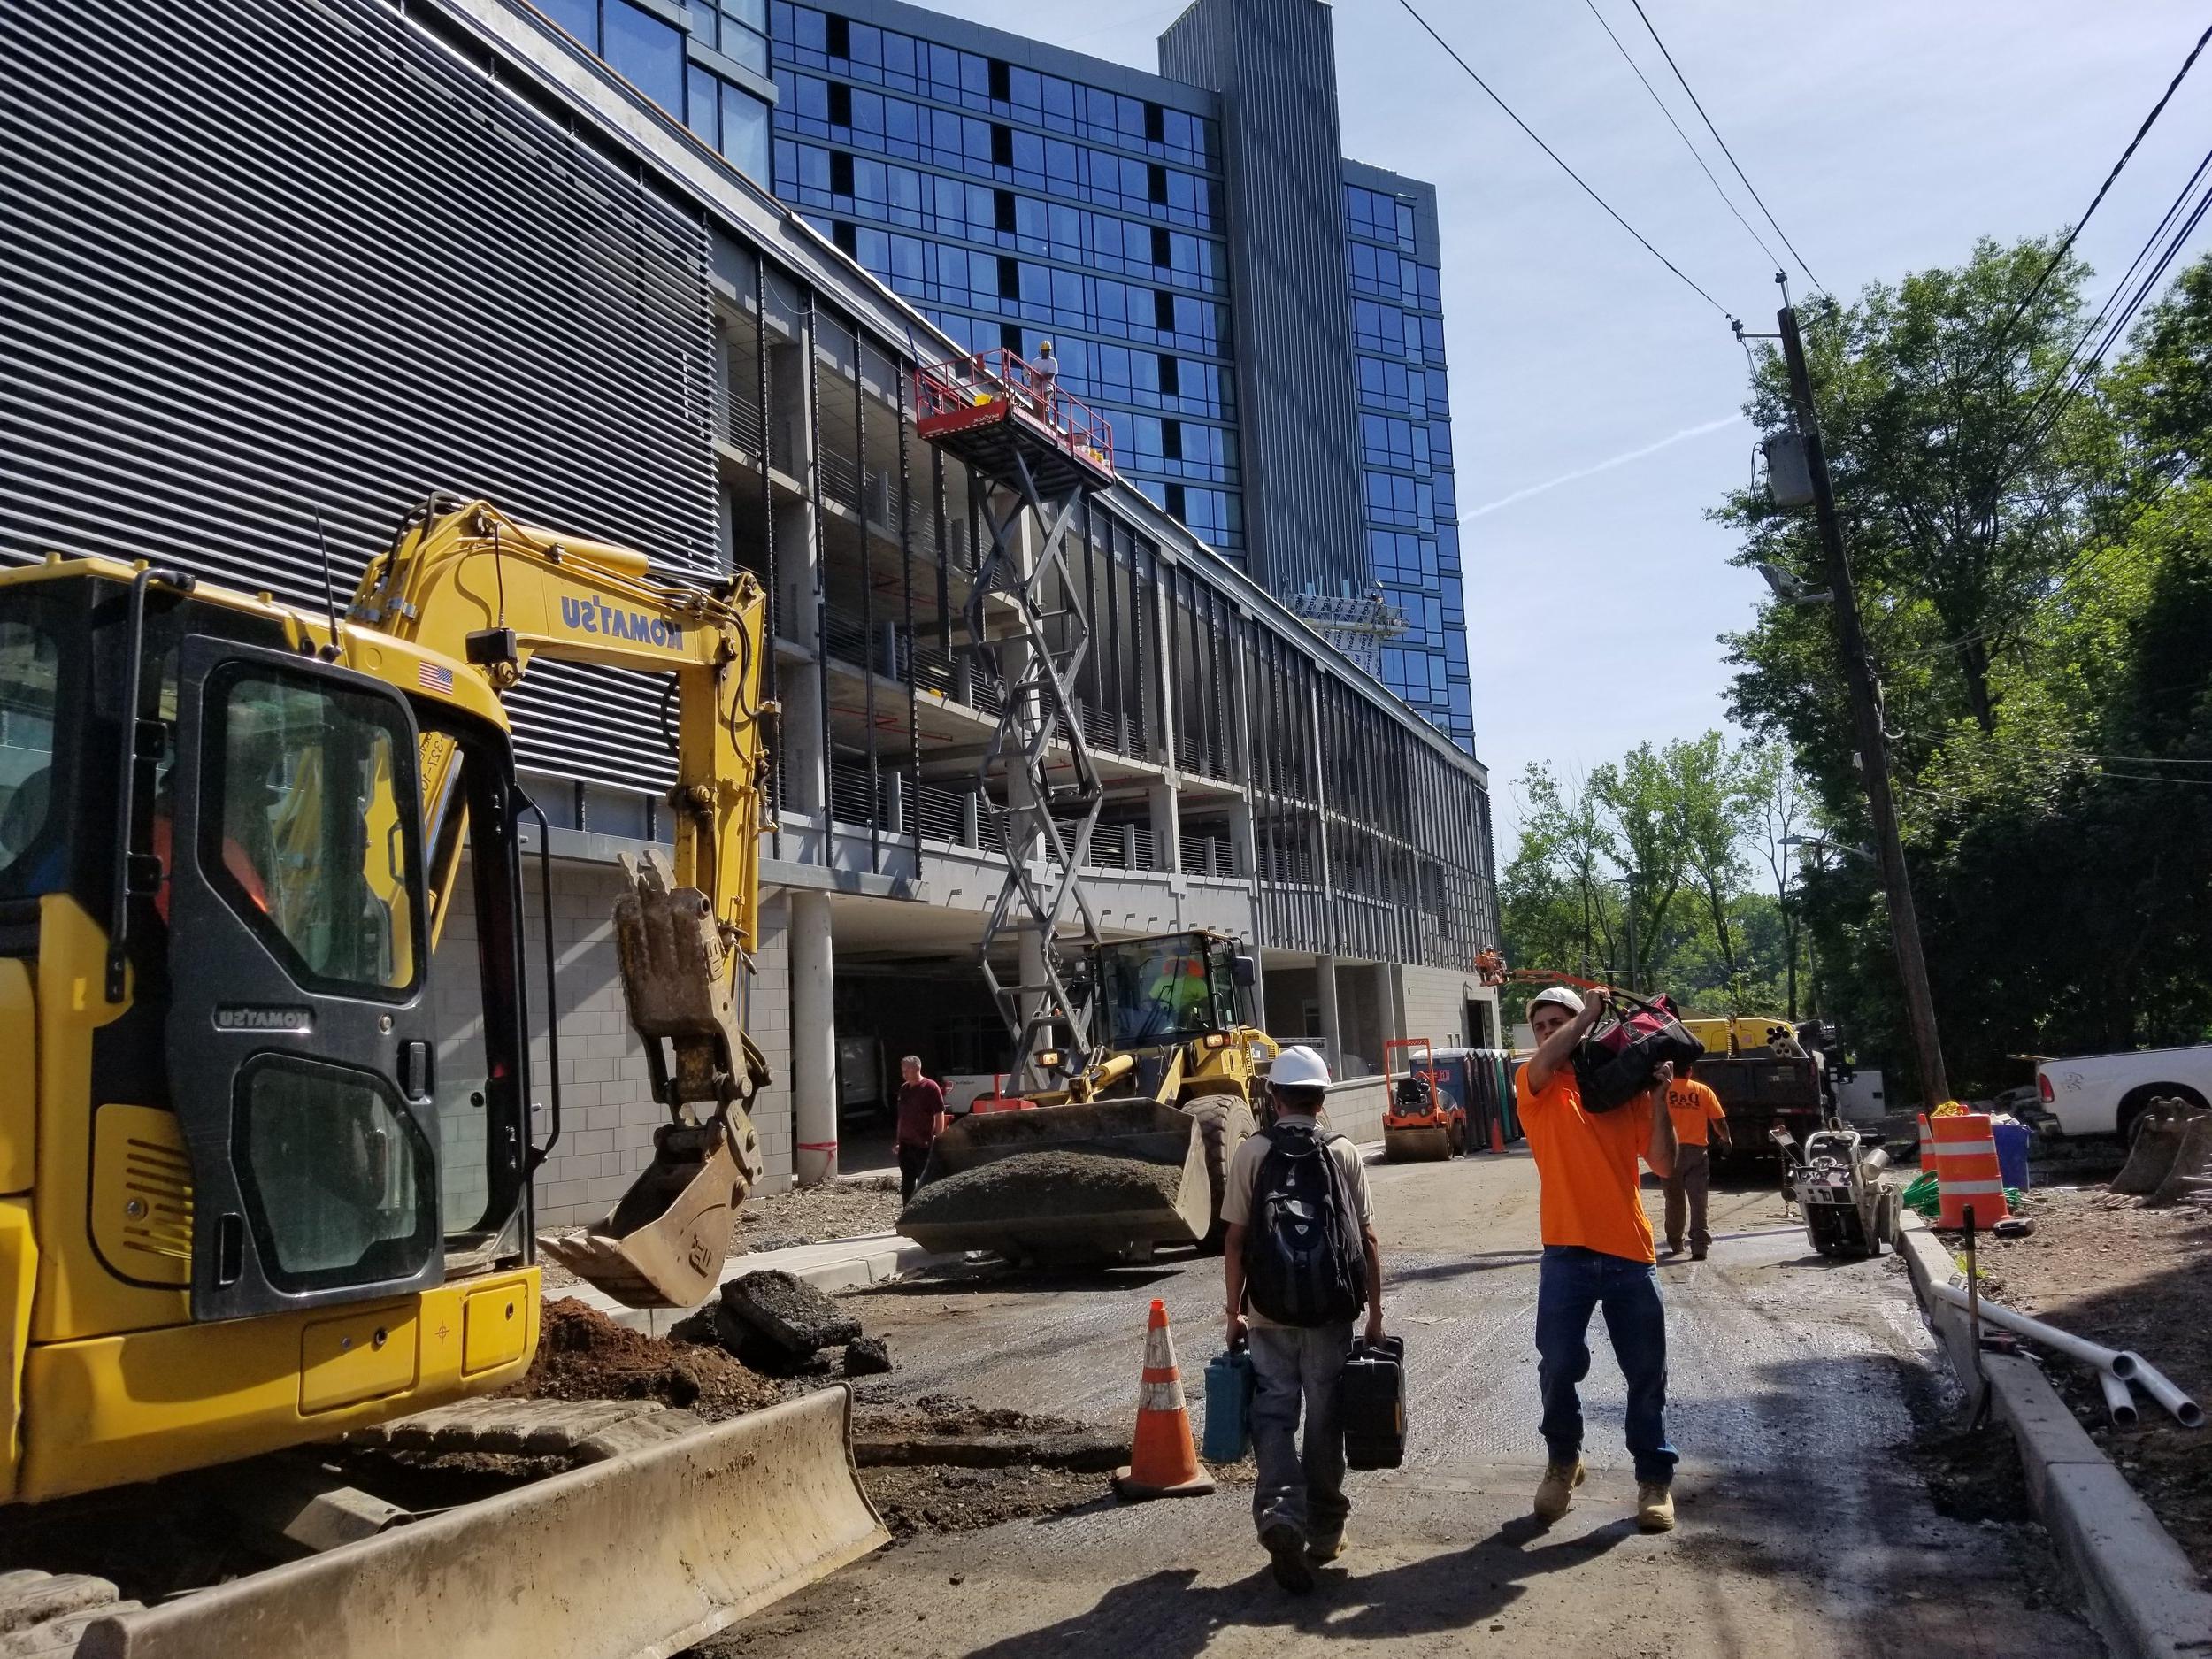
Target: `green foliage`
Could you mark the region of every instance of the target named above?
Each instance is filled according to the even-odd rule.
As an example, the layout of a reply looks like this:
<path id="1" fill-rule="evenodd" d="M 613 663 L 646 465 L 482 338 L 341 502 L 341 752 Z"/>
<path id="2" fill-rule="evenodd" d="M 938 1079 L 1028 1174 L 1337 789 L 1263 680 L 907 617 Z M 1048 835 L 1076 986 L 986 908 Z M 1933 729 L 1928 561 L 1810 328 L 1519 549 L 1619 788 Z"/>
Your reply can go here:
<path id="1" fill-rule="evenodd" d="M 1959 269 L 1921 273 L 1809 320 L 1808 347 L 1859 599 L 1880 686 L 1906 846 L 1954 1092 L 1982 1094 L 2026 1079 L 2021 1056 L 2200 1041 L 2212 1030 L 2212 260 L 2190 268 L 2137 327 L 2126 355 L 2078 397 L 2044 394 L 2078 334 L 2086 269 L 2069 261 L 2023 310 L 2046 247 L 1982 243 Z M 1826 607 L 1773 605 L 1732 645 L 1733 718 L 1786 750 L 1824 836 L 1848 845 L 1870 841 L 1850 718 Z M 1770 864 L 1785 923 L 1806 933 L 1822 1005 L 1855 1035 L 1863 1061 L 1909 1071 L 1886 907 L 1872 866 L 1848 856 L 1796 871 Z M 1714 513 L 1741 534 L 1741 553 L 1819 578 L 1811 519 L 1742 491 Z M 1770 427 L 1782 424 L 1781 369 L 1770 357 L 1755 367 L 1750 413 Z"/>

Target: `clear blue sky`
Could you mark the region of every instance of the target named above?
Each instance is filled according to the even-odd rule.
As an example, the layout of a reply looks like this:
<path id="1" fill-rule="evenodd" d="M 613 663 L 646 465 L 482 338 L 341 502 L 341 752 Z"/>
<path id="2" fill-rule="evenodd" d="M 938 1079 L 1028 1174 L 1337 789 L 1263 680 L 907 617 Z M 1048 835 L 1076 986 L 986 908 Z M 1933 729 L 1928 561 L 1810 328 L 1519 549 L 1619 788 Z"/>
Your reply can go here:
<path id="1" fill-rule="evenodd" d="M 1732 540 L 1701 512 L 1751 472 L 1754 434 L 1740 419 L 1746 362 L 1718 317 L 1640 249 L 1494 109 L 1393 0 L 1340 0 L 1336 29 L 1344 142 L 1352 157 L 1432 180 L 1438 187 L 1479 754 L 1492 770 L 1501 860 L 1512 856 L 1515 778 L 1531 759 L 1579 772 L 1647 739 L 1660 742 L 1722 724 L 1728 671 L 1715 636 L 1748 618 L 1762 590 L 1755 577 L 1726 565 Z M 2203 6 L 2161 0 L 1859 0 L 1851 6 L 1646 0 L 1644 5 L 1745 170 L 1816 273 L 1838 294 L 1964 257 L 1975 237 L 2049 234 L 2078 215 L 2208 20 Z M 1776 301 L 1766 259 L 1724 206 L 1581 0 L 1475 6 L 1463 0 L 1417 0 L 1428 18 L 1517 111 L 1673 261 L 1754 328 L 1771 328 Z M 2212 60 L 2200 63 L 2083 236 L 2082 250 L 2108 279 L 2123 270 L 2204 150 L 2212 125 Z M 1180 5 L 1039 6 L 1032 0 L 936 0 L 937 9 L 1150 69 L 1156 37 Z M 1704 134 L 1626 0 L 1594 1 L 1694 139 Z M 1709 165 L 1733 188 L 1725 162 L 1707 145 Z M 1740 189 L 1740 207 L 1781 251 Z"/>

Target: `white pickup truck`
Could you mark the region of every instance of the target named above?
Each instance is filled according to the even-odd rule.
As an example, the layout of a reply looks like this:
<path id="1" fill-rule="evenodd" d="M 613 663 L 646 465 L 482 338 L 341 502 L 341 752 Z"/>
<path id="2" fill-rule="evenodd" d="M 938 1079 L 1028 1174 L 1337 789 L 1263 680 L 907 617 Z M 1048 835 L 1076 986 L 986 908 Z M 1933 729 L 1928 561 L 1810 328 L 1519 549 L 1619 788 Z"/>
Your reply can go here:
<path id="1" fill-rule="evenodd" d="M 2042 1109 L 2031 1114 L 2039 1133 L 2069 1137 L 2127 1135 L 2142 1110 L 2158 1098 L 2177 1097 L 2201 1108 L 2212 1100 L 2212 1045 L 2046 1060 L 2037 1067 L 2037 1089 Z"/>

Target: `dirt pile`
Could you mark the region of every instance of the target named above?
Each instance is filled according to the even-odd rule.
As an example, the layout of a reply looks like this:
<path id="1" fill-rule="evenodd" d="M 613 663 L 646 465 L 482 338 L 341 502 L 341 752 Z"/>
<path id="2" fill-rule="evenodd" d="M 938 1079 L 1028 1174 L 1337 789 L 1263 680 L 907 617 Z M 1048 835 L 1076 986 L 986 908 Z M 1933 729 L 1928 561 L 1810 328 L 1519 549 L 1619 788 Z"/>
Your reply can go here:
<path id="1" fill-rule="evenodd" d="M 620 1325 L 574 1299 L 562 1298 L 543 1303 L 541 1340 L 534 1364 L 513 1392 L 525 1396 L 568 1400 L 650 1398 L 713 1421 L 731 1417 L 771 1403 L 781 1396 L 777 1386 L 716 1347 L 650 1337 Z"/>
<path id="2" fill-rule="evenodd" d="M 966 1397 L 947 1394 L 928 1394 L 909 1401 L 894 1401 L 888 1386 L 867 1386 L 855 1391 L 854 1436 L 885 1439 L 898 1435 L 950 1437 L 988 1435 L 1051 1436 L 1089 1432 L 1087 1425 L 1063 1417 L 1033 1415 L 1010 1409 L 983 1407 Z"/>
<path id="3" fill-rule="evenodd" d="M 1182 1167 L 1145 1163 L 1106 1154 L 1054 1149 L 1014 1155 L 929 1182 L 918 1189 L 901 1219 L 905 1223 L 990 1222 L 1172 1207 L 1181 1185 Z"/>
<path id="4" fill-rule="evenodd" d="M 1979 1256 L 1992 1297 L 2104 1346 L 2134 1349 L 2201 1403 L 2212 1399 L 2212 1323 L 2204 1318 L 2206 1279 L 2212 1276 L 2212 1226 L 2193 1205 L 2158 1210 L 2094 1187 L 2030 1191 L 2023 1212 L 2037 1223 L 2033 1235 L 2020 1240 L 1984 1239 Z M 2045 1370 L 2064 1399 L 2201 1572 L 2212 1578 L 2212 1432 L 2185 1431 L 2139 1390 L 2140 1427 L 2130 1432 L 2110 1427 L 2093 1374 L 2070 1363 L 2053 1358 Z"/>
<path id="5" fill-rule="evenodd" d="M 1004 1468 L 884 1467 L 862 1470 L 862 1486 L 895 1538 L 903 1539 L 919 1532 L 955 1532 L 980 1529 L 1015 1520 L 1110 1501 L 1105 1481 L 1098 1475 L 1028 1467 Z"/>

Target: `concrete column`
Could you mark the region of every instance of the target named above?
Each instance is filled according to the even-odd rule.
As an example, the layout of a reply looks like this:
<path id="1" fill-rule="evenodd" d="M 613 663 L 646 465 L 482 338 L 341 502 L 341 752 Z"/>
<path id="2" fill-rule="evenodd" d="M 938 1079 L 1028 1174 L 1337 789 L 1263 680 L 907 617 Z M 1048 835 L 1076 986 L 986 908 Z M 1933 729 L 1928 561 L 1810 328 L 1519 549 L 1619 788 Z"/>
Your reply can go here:
<path id="1" fill-rule="evenodd" d="M 1374 968 L 1379 1037 L 1386 1041 L 1409 1035 L 1432 1034 L 1408 1033 L 1405 1028 L 1402 974 L 1395 964 L 1379 963 Z"/>
<path id="2" fill-rule="evenodd" d="M 1317 1002 L 1323 1037 L 1333 1073 L 1341 1058 L 1342 1032 L 1337 980 L 1337 958 L 1331 954 L 1315 957 Z"/>
<path id="3" fill-rule="evenodd" d="M 1164 782 L 1150 786 L 1148 795 L 1154 850 L 1153 867 L 1156 871 L 1171 874 L 1179 872 L 1182 869 L 1179 840 L 1179 795 L 1173 784 Z"/>
<path id="4" fill-rule="evenodd" d="M 830 901 L 825 893 L 795 888 L 789 895 L 790 926 L 788 947 L 791 980 L 791 1036 L 795 1170 L 799 1186 L 815 1186 L 835 1179 L 838 1171 L 834 974 Z"/>
<path id="5" fill-rule="evenodd" d="M 827 859 L 827 733 L 824 726 L 824 687 L 818 600 L 821 549 L 811 499 L 780 495 L 775 506 L 776 611 L 780 634 L 805 651 L 803 659 L 785 658 L 779 665 L 781 718 L 779 729 L 785 805 L 791 810 L 817 816 L 824 831 L 819 857 Z M 795 321 L 794 338 L 771 344 L 772 429 L 779 432 L 780 467 L 801 481 L 809 478 L 816 447 L 806 378 L 815 370 L 797 336 Z"/>

